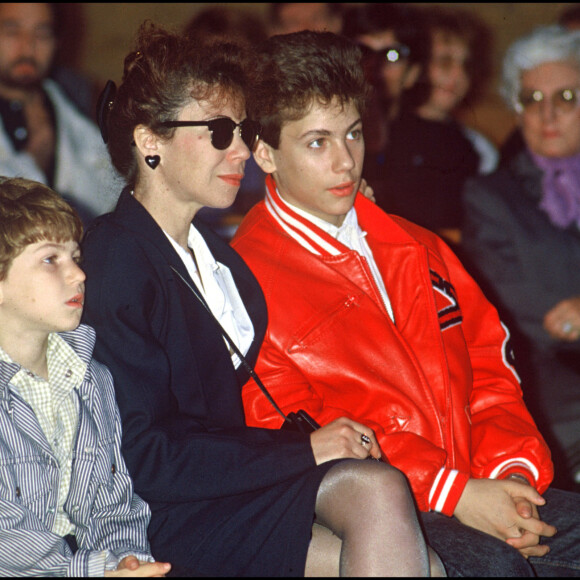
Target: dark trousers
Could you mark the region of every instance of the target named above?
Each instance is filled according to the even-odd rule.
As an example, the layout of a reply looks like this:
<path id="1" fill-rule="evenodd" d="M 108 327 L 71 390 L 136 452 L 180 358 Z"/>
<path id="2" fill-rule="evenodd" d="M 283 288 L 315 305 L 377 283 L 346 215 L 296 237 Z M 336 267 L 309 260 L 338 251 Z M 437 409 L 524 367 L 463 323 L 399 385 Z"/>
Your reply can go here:
<path id="1" fill-rule="evenodd" d="M 553 538 L 541 538 L 540 543 L 550 546 L 550 551 L 546 556 L 525 558 L 515 549 L 504 542 L 489 535 L 464 525 L 455 518 L 451 518 L 435 512 L 421 513 L 420 517 L 427 540 L 440 557 L 449 577 L 524 577 L 528 576 L 549 577 L 580 577 L 580 494 L 556 489 L 549 489 L 543 495 L 547 503 L 537 509 L 542 520 L 556 527 L 558 531 Z"/>

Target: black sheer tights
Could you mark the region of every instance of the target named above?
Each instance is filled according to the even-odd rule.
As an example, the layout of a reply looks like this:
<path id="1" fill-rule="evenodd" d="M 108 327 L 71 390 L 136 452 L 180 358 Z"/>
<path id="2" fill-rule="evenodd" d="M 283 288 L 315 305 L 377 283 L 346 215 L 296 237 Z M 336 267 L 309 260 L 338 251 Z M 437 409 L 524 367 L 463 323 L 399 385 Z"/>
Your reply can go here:
<path id="1" fill-rule="evenodd" d="M 306 564 L 306 576 L 380 576 L 384 577 L 411 576 L 430 576 L 430 561 L 435 575 L 445 575 L 436 554 L 428 549 L 422 534 L 409 488 L 405 478 L 399 471 L 383 463 L 358 460 L 348 460 L 338 463 L 330 469 L 322 481 L 316 501 L 316 518 Z"/>

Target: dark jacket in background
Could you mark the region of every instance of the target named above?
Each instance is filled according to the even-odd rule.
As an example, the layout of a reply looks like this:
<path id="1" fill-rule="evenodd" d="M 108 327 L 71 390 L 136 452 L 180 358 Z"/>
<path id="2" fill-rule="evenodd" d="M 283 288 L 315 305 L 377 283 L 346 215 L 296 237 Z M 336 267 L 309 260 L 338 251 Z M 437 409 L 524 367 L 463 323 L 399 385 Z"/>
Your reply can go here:
<path id="1" fill-rule="evenodd" d="M 580 462 L 580 342 L 566 343 L 552 339 L 542 326 L 545 314 L 561 300 L 580 295 L 580 232 L 575 225 L 563 230 L 553 225 L 545 212 L 538 208 L 542 193 L 542 171 L 534 163 L 525 148 L 508 160 L 495 173 L 468 180 L 464 194 L 465 220 L 463 231 L 463 248 L 476 278 L 488 292 L 490 300 L 495 303 L 518 340 L 515 344 L 516 366 L 522 374 L 524 394 L 527 403 L 538 421 L 554 432 L 557 445 L 563 447 L 569 463 Z"/>
<path id="2" fill-rule="evenodd" d="M 365 178 L 375 190 L 378 205 L 388 212 L 402 217 L 433 231 L 443 228 L 460 228 L 462 223 L 462 210 L 461 197 L 465 180 L 477 174 L 479 165 L 479 156 L 459 125 L 453 121 L 445 122 L 425 120 L 414 114 L 403 113 L 392 123 L 387 147 L 383 156 L 378 156 L 375 161 L 365 161 Z"/>

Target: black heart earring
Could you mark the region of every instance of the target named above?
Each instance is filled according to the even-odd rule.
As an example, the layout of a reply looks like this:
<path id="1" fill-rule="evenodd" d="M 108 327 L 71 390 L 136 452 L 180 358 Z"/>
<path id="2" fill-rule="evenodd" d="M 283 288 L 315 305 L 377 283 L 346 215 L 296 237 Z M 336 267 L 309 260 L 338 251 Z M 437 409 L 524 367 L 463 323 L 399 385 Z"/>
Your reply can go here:
<path id="1" fill-rule="evenodd" d="M 146 162 L 151 169 L 155 170 L 158 165 L 159 165 L 160 161 L 160 157 L 159 155 L 155 155 L 153 156 L 146 156 L 145 159 Z"/>

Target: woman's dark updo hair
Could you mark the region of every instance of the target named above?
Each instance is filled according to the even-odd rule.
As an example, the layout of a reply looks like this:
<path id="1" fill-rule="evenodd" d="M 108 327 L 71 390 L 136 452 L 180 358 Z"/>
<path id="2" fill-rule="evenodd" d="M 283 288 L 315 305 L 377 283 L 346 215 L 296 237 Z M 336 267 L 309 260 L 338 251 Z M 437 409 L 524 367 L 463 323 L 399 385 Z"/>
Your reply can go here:
<path id="1" fill-rule="evenodd" d="M 104 121 L 109 152 L 113 164 L 129 185 L 135 185 L 137 170 L 136 151 L 133 138 L 134 129 L 140 125 L 147 126 L 163 138 L 170 139 L 176 129 L 160 127 L 161 122 L 177 119 L 180 112 L 192 100 L 208 100 L 217 105 L 230 99 L 238 100 L 243 107 L 251 83 L 249 79 L 248 53 L 236 44 L 222 42 L 200 45 L 180 33 L 166 30 L 146 20 L 138 31 L 134 50 L 125 57 L 122 81 L 113 98 Z"/>

